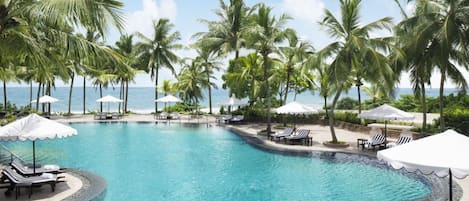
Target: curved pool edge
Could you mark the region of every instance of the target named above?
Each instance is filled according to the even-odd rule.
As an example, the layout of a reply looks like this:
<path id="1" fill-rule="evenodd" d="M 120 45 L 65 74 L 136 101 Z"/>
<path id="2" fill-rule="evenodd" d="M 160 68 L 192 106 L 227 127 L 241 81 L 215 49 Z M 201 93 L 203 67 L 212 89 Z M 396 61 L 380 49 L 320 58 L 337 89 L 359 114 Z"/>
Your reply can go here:
<path id="1" fill-rule="evenodd" d="M 68 197 L 63 200 L 65 201 L 99 201 L 103 200 L 106 194 L 107 182 L 103 177 L 88 171 L 78 169 L 68 168 L 67 173 L 71 174 L 71 175 L 80 179 L 83 185 L 78 191 Z"/>
<path id="2" fill-rule="evenodd" d="M 350 155 L 356 155 L 362 157 L 364 157 L 378 161 L 377 160 L 376 156 L 372 156 L 368 154 L 352 153 L 354 152 L 335 150 L 337 151 L 319 150 L 308 150 L 288 149 L 269 145 L 266 141 L 243 130 L 238 128 L 225 126 L 225 128 L 241 138 L 244 141 L 251 146 L 257 149 L 271 153 L 291 156 L 306 157 L 316 157 L 320 158 L 325 153 L 338 153 Z M 408 175 L 413 174 L 412 178 L 420 181 L 426 184 L 431 186 L 431 193 L 427 196 L 416 200 L 424 201 L 447 200 L 448 194 L 448 182 L 434 175 L 425 175 L 418 172 L 411 173 L 401 169 L 402 170 L 396 170 Z M 459 184 L 453 181 L 453 199 L 457 200 L 461 199 L 463 194 L 463 190 Z"/>

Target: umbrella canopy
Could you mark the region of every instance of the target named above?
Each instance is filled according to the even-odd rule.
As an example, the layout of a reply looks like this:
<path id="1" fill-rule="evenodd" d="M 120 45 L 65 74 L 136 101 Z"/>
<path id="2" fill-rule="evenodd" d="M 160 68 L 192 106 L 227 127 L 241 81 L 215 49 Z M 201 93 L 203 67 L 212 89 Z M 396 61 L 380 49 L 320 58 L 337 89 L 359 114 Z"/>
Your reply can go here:
<path id="1" fill-rule="evenodd" d="M 466 154 L 469 152 L 469 138 L 456 132 L 453 130 L 447 130 L 445 132 L 421 139 L 413 141 L 408 143 L 377 152 L 377 158 L 385 161 L 395 169 L 399 169 L 404 168 L 409 171 L 419 171 L 426 174 L 433 173 L 440 177 L 449 176 L 450 180 L 450 199 L 451 197 L 451 179 L 453 174 L 457 178 L 463 178 L 469 175 L 469 161 Z"/>
<path id="2" fill-rule="evenodd" d="M 311 107 L 309 107 L 298 102 L 294 101 L 275 109 L 275 112 L 281 114 L 314 114 L 319 113 L 319 111 Z"/>
<path id="3" fill-rule="evenodd" d="M 96 102 L 105 102 L 110 103 L 123 102 L 123 100 L 116 98 L 110 95 L 106 95 L 108 96 L 105 96 L 96 100 Z"/>
<path id="4" fill-rule="evenodd" d="M 416 117 L 415 116 L 411 114 L 386 104 L 384 104 L 376 108 L 366 111 L 363 112 L 356 117 L 377 120 L 412 120 Z"/>
<path id="5" fill-rule="evenodd" d="M 39 98 L 39 103 L 54 103 L 59 101 L 59 100 L 50 96 L 46 95 Z M 31 103 L 35 103 L 38 101 L 36 100 L 32 100 Z"/>
<path id="6" fill-rule="evenodd" d="M 33 165 L 35 169 L 35 140 L 41 140 L 58 138 L 62 138 L 78 134 L 77 133 L 77 130 L 66 125 L 59 123 L 55 121 L 44 118 L 36 114 L 31 114 L 23 118 L 15 121 L 4 126 L 0 128 L 0 141 L 27 141 L 25 140 L 33 141 Z"/>
<path id="7" fill-rule="evenodd" d="M 169 103 L 172 102 L 181 102 L 183 101 L 178 98 L 172 95 L 167 95 L 167 96 L 160 98 L 154 101 L 157 102 Z"/>
<path id="8" fill-rule="evenodd" d="M 219 105 L 226 106 L 243 106 L 247 104 L 247 103 L 244 102 L 237 98 L 233 96 L 228 99 L 224 100 L 220 102 L 219 101 Z"/>

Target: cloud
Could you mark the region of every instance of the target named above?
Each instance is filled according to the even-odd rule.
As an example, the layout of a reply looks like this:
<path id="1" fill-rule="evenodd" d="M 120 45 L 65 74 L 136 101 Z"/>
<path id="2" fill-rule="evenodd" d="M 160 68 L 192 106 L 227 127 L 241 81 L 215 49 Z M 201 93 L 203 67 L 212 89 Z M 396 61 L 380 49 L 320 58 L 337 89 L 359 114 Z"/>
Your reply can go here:
<path id="1" fill-rule="evenodd" d="M 175 0 L 162 0 L 157 4 L 156 0 L 142 0 L 142 9 L 138 10 L 127 13 L 127 19 L 125 25 L 126 32 L 130 34 L 138 31 L 139 32 L 147 36 L 147 37 L 151 37 L 153 33 L 153 20 L 157 20 L 161 18 L 167 18 L 174 22 L 176 20 L 177 10 L 177 6 Z"/>
<path id="2" fill-rule="evenodd" d="M 283 8 L 288 14 L 296 19 L 299 19 L 311 22 L 312 23 L 316 23 L 323 15 L 325 7 L 324 2 L 321 0 L 283 0 L 281 4 L 280 4 L 282 9 Z"/>

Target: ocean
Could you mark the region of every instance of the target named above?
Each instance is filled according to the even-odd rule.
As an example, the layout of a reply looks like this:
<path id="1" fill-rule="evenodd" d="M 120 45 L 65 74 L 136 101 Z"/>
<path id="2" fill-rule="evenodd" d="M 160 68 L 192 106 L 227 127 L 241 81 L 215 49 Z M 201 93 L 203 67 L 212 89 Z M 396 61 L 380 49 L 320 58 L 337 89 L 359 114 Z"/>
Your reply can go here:
<path id="1" fill-rule="evenodd" d="M 154 111 L 154 88 L 150 87 L 129 87 L 129 95 L 128 110 L 137 113 L 150 113 Z M 68 101 L 69 87 L 58 87 L 52 89 L 51 96 L 60 100 L 51 104 L 51 113 L 62 113 L 68 111 Z M 29 105 L 29 87 L 7 87 L 7 100 L 19 107 Z M 323 104 L 323 98 L 319 96 L 319 92 L 305 92 L 296 96 L 296 101 L 317 108 L 322 108 Z M 99 89 L 92 87 L 86 87 L 86 112 L 95 111 L 99 110 L 99 105 L 96 101 L 99 97 Z M 83 109 L 83 87 L 74 87 L 73 90 L 71 107 L 72 113 L 82 113 Z M 228 90 L 220 89 L 214 89 L 212 92 L 212 108 L 219 108 L 218 103 L 225 99 L 229 98 Z M 108 95 L 119 97 L 119 88 L 103 89 L 103 96 Z M 340 98 L 349 97 L 357 99 L 357 93 L 356 88 L 352 88 L 348 93 L 343 93 Z M 404 94 L 413 94 L 412 89 L 408 88 L 401 88 L 397 90 L 397 98 Z M 428 89 L 426 94 L 430 97 L 437 97 L 439 93 L 439 89 Z M 208 108 L 208 92 L 205 92 L 205 97 L 200 104 L 203 108 Z M 117 111 L 118 107 L 118 103 L 110 103 L 109 107 L 111 111 Z M 457 89 L 445 89 L 445 94 L 456 93 Z M 36 99 L 37 88 L 33 87 L 33 100 Z M 289 94 L 288 101 L 293 101 L 295 94 Z M 3 102 L 3 90 L 0 90 L 0 102 Z M 362 95 L 362 100 L 370 98 L 363 92 Z M 108 105 L 104 102 L 102 110 L 107 110 Z M 158 108 L 160 110 L 164 107 L 164 103 L 159 103 Z M 158 97 L 164 97 L 161 93 Z"/>

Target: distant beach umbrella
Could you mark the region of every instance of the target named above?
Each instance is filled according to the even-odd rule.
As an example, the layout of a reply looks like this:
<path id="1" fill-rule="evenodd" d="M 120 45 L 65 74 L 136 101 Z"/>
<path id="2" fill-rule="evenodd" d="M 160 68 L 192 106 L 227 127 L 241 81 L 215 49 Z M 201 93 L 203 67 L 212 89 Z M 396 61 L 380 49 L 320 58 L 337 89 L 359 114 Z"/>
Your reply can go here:
<path id="1" fill-rule="evenodd" d="M 182 100 L 172 95 L 167 95 L 167 96 L 160 98 L 154 101 L 157 102 L 168 103 L 172 103 L 183 102 Z M 166 105 L 165 106 L 166 108 Z"/>
<path id="2" fill-rule="evenodd" d="M 58 138 L 63 138 L 75 135 L 78 135 L 77 130 L 71 127 L 57 122 L 52 120 L 47 119 L 35 114 L 31 114 L 25 117 L 8 124 L 0 128 L 0 141 L 24 141 L 28 140 L 33 142 L 33 165 L 34 169 L 33 172 L 35 173 L 36 162 L 35 159 L 35 140 L 42 140 Z"/>
<path id="3" fill-rule="evenodd" d="M 320 112 L 318 110 L 300 103 L 295 101 L 294 101 L 292 102 L 291 102 L 278 108 L 274 109 L 275 112 L 279 114 L 316 114 Z"/>
<path id="4" fill-rule="evenodd" d="M 172 95 L 167 95 L 167 96 L 160 98 L 154 101 L 156 102 L 169 103 L 182 102 L 182 100 Z"/>
<path id="5" fill-rule="evenodd" d="M 224 106 L 243 106 L 248 104 L 239 99 L 233 96 L 228 99 L 224 100 L 220 102 L 219 101 L 219 105 Z"/>
<path id="6" fill-rule="evenodd" d="M 60 100 L 47 95 L 44 96 L 40 97 L 39 99 L 39 103 L 54 103 L 59 101 Z M 35 103 L 38 101 L 36 100 L 32 100 L 31 103 Z"/>
<path id="7" fill-rule="evenodd" d="M 278 108 L 274 109 L 274 112 L 280 114 L 290 114 L 294 115 L 301 114 L 316 114 L 320 112 L 318 110 L 300 103 L 295 101 L 293 101 Z M 296 125 L 296 118 L 294 118 L 294 128 Z"/>
<path id="8" fill-rule="evenodd" d="M 452 200 L 452 176 L 461 179 L 466 178 L 469 174 L 469 161 L 467 158 L 467 154 L 469 151 L 469 138 L 460 134 L 453 130 L 447 130 L 447 131 L 417 140 L 391 148 L 377 152 L 377 159 L 386 161 L 388 165 L 389 165 L 396 169 L 406 169 L 407 171 L 414 172 L 418 171 L 424 174 L 434 174 L 440 177 L 449 177 L 449 200 Z"/>
<path id="9" fill-rule="evenodd" d="M 39 98 L 39 103 L 44 104 L 48 104 L 58 102 L 59 100 L 50 96 L 46 95 L 43 96 Z M 48 113 L 50 116 L 50 104 L 48 107 Z M 38 101 L 36 100 L 32 100 L 31 103 L 35 103 Z"/>
<path id="10" fill-rule="evenodd" d="M 96 100 L 96 102 L 107 103 L 108 103 L 108 113 L 110 110 L 110 103 L 118 103 L 123 102 L 123 100 L 116 98 L 110 95 L 106 95 L 108 96 L 105 96 Z"/>
<path id="11" fill-rule="evenodd" d="M 385 140 L 387 137 L 387 121 L 393 120 L 396 121 L 401 121 L 412 120 L 416 117 L 415 116 L 411 114 L 404 111 L 398 109 L 387 104 L 384 104 L 376 108 L 366 111 L 363 112 L 357 116 L 359 118 L 377 120 L 384 120 L 385 122 Z"/>

